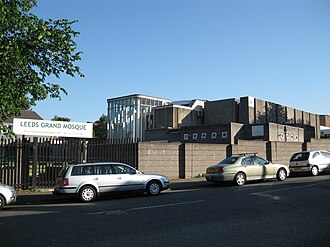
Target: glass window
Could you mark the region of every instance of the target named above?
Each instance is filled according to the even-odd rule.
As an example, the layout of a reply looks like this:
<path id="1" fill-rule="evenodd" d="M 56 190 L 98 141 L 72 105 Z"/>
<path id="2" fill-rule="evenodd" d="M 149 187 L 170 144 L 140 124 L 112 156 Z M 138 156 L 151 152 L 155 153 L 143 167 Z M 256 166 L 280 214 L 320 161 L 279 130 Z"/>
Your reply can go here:
<path id="1" fill-rule="evenodd" d="M 94 170 L 94 174 L 97 175 L 104 175 L 113 174 L 112 167 L 112 165 L 110 164 L 106 164 L 102 165 L 96 165 Z"/>
<path id="2" fill-rule="evenodd" d="M 130 167 L 124 165 L 118 164 L 114 164 L 113 167 L 113 172 L 116 174 L 135 174 L 136 172 L 136 170 L 135 170 Z"/>
<path id="3" fill-rule="evenodd" d="M 312 157 L 312 158 L 316 158 L 321 155 L 320 154 L 319 152 L 315 152 Z"/>
<path id="4" fill-rule="evenodd" d="M 219 164 L 234 164 L 238 158 L 239 157 L 229 157 L 225 159 L 220 162 Z"/>
<path id="5" fill-rule="evenodd" d="M 322 153 L 323 157 L 327 158 L 330 158 L 330 153 L 323 151 L 321 151 L 321 155 Z"/>
<path id="6" fill-rule="evenodd" d="M 254 165 L 254 163 L 251 157 L 247 157 L 242 160 L 242 165 L 246 166 L 249 165 L 247 166 L 251 165 Z"/>
<path id="7" fill-rule="evenodd" d="M 89 166 L 85 165 L 87 166 L 74 166 L 71 173 L 72 176 L 77 176 L 81 175 L 79 176 L 88 175 L 92 175 L 94 174 L 93 167 L 95 166 Z"/>
<path id="8" fill-rule="evenodd" d="M 255 157 L 251 157 L 254 161 L 256 164 L 260 165 L 264 165 L 270 162 L 268 162 L 268 161 L 260 157 L 256 156 Z"/>
<path id="9" fill-rule="evenodd" d="M 301 161 L 308 160 L 309 158 L 309 152 L 300 152 L 302 153 L 297 153 L 292 156 L 290 160 L 291 161 Z"/>

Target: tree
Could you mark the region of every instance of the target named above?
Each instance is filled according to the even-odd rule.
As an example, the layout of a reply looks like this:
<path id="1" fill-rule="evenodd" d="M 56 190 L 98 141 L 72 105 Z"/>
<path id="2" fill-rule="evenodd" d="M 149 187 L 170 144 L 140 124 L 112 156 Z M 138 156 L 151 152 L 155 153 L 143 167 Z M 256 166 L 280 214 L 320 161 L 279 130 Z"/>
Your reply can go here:
<path id="1" fill-rule="evenodd" d="M 62 121 L 69 122 L 72 120 L 70 118 L 62 117 L 56 115 L 50 120 L 53 121 Z"/>
<path id="2" fill-rule="evenodd" d="M 72 77 L 77 76 L 84 77 L 79 67 L 74 64 L 81 59 L 81 52 L 76 52 L 76 44 L 74 40 L 79 34 L 70 27 L 77 21 L 68 21 L 67 19 L 53 20 L 46 20 L 39 18 L 31 13 L 32 8 L 37 7 L 37 0 L 0 0 L 0 130 L 7 130 L 3 123 L 4 120 L 14 116 L 18 116 L 21 109 L 29 109 L 38 102 L 47 98 L 56 98 L 60 100 L 62 94 L 67 94 L 66 90 L 54 81 L 60 80 L 62 73 Z"/>
<path id="3" fill-rule="evenodd" d="M 105 139 L 107 135 L 107 118 L 104 114 L 98 119 L 100 120 L 95 121 L 93 129 L 94 131 L 94 137 L 98 138 L 102 138 Z"/>

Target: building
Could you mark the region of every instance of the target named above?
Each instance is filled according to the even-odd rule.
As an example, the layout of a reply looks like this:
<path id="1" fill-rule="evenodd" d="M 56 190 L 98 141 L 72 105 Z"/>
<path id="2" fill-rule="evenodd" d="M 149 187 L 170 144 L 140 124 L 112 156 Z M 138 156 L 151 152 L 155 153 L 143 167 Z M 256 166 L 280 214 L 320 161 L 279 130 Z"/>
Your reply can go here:
<path id="1" fill-rule="evenodd" d="M 145 130 L 152 129 L 153 127 L 153 110 L 155 107 L 159 107 L 170 104 L 171 100 L 164 99 L 152 97 L 147 96 L 138 94 L 133 94 L 135 95 L 130 95 L 121 97 L 113 98 L 107 100 L 108 108 L 108 115 L 107 138 L 110 140 L 115 142 L 120 141 L 129 141 L 133 142 L 144 141 Z"/>
<path id="2" fill-rule="evenodd" d="M 244 97 L 211 101 L 201 100 L 173 101 L 167 100 L 161 105 L 149 105 L 147 111 L 142 111 L 134 106 L 129 110 L 141 114 L 133 118 L 122 117 L 127 115 L 127 110 L 120 109 L 119 114 L 109 115 L 110 125 L 109 138 L 123 139 L 131 136 L 126 133 L 135 132 L 139 132 L 139 137 L 134 140 L 144 141 L 163 142 L 185 142 L 214 143 L 235 144 L 239 139 L 252 140 L 276 141 L 291 142 L 303 142 L 308 141 L 312 138 L 320 138 L 320 116 L 316 114 L 311 113 L 252 97 L 248 96 Z M 137 119 L 144 120 L 139 124 L 132 124 L 132 119 Z M 122 98 L 109 99 L 107 103 L 112 102 L 124 99 Z M 129 130 L 123 128 L 131 123 Z M 138 95 L 143 98 L 147 96 Z M 133 96 L 127 96 L 129 99 Z M 129 116 L 135 115 L 131 113 Z"/>
<path id="3" fill-rule="evenodd" d="M 7 119 L 3 121 L 4 125 L 8 126 L 12 131 L 13 129 L 13 120 L 14 118 L 31 119 L 38 120 L 42 120 L 44 119 L 35 112 L 36 111 L 28 110 L 21 110 L 19 116 L 12 117 Z M 0 137 L 4 137 L 3 133 L 0 133 Z"/>

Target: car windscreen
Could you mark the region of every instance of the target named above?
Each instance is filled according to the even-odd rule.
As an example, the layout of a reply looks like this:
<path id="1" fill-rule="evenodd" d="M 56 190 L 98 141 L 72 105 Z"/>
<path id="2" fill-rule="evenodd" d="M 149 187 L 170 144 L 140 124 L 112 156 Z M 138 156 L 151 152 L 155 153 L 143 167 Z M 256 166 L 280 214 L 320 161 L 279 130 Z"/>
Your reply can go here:
<path id="1" fill-rule="evenodd" d="M 238 158 L 239 157 L 229 157 L 225 159 L 220 162 L 219 164 L 234 164 Z"/>
<path id="2" fill-rule="evenodd" d="M 297 153 L 292 156 L 290 160 L 291 161 L 302 161 L 310 159 L 309 158 L 309 154 L 311 153 L 307 152 L 303 152 L 301 153 Z"/>

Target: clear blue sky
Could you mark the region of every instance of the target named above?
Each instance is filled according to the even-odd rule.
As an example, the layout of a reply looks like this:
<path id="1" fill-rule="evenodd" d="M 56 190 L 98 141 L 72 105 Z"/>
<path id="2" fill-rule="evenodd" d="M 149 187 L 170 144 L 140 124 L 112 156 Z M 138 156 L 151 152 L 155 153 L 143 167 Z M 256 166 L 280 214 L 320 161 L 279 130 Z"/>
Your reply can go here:
<path id="1" fill-rule="evenodd" d="M 38 7 L 33 12 L 42 18 L 79 20 L 73 27 L 82 34 L 76 39 L 78 50 L 83 51 L 82 60 L 79 64 L 86 78 L 62 77 L 61 85 L 70 93 L 60 101 L 52 99 L 41 102 L 34 109 L 45 119 L 50 119 L 55 115 L 71 118 L 72 121 L 94 121 L 107 112 L 107 99 L 135 93 L 175 100 L 194 99 L 214 100 L 250 96 L 319 114 L 330 114 L 330 0 L 93 0 L 39 0 Z"/>

